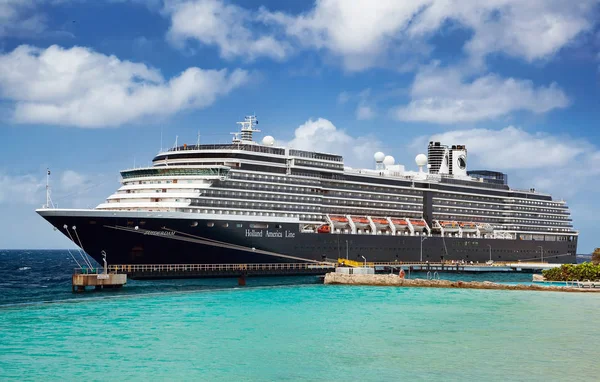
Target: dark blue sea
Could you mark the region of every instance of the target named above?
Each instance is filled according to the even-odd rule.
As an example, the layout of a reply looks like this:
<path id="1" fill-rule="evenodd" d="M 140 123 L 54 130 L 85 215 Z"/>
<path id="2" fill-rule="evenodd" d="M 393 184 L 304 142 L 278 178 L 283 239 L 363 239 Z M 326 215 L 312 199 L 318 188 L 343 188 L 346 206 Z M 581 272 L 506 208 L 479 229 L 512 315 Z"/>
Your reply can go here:
<path id="1" fill-rule="evenodd" d="M 71 294 L 70 278 L 74 264 L 67 251 L 0 251 L 0 381 L 150 380 L 255 381 L 371 381 L 394 380 L 421 381 L 598 381 L 598 356 L 595 350 L 600 340 L 600 328 L 596 321 L 600 314 L 600 294 L 521 291 L 319 285 L 316 277 L 274 278 L 249 278 L 247 287 L 238 287 L 235 279 L 131 281 L 121 290 Z M 441 274 L 442 278 L 490 280 L 504 282 L 526 282 L 531 280 L 531 274 Z"/>

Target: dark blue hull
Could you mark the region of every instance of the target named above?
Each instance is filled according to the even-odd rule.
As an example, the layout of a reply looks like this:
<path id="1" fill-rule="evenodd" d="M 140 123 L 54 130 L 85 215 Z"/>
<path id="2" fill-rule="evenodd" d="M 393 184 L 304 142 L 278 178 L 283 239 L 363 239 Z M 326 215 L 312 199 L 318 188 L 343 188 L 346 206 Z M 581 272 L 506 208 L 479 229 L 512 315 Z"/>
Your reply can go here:
<path id="1" fill-rule="evenodd" d="M 463 260 L 476 262 L 497 261 L 540 261 L 543 249 L 544 261 L 558 263 L 575 263 L 577 238 L 573 237 L 572 241 L 531 241 L 500 239 L 430 237 L 423 241 L 421 254 L 421 236 L 399 236 L 301 233 L 298 223 L 267 223 L 236 220 L 187 219 L 133 216 L 79 215 L 39 212 L 43 217 L 100 263 L 104 251 L 110 264 L 208 264 L 297 262 L 344 258 L 362 261 L 364 256 L 370 262 Z"/>

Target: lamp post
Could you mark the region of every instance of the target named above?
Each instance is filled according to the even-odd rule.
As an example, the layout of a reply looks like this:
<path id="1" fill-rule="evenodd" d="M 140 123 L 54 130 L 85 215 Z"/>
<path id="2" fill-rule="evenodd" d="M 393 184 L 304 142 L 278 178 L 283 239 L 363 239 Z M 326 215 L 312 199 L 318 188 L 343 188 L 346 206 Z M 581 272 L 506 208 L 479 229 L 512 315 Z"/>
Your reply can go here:
<path id="1" fill-rule="evenodd" d="M 541 261 L 543 264 L 544 259 L 543 261 L 543 246 L 538 246 L 541 250 Z"/>
<path id="2" fill-rule="evenodd" d="M 420 242 L 420 262 L 423 262 L 423 251 L 422 247 L 423 245 L 423 241 L 427 239 L 429 237 L 425 236 L 422 236 Z"/>
<path id="3" fill-rule="evenodd" d="M 492 249 L 490 244 L 486 245 L 489 247 L 489 260 L 492 261 Z"/>
<path id="4" fill-rule="evenodd" d="M 361 255 L 362 259 L 363 257 L 364 263 L 365 268 L 367 266 L 367 262 L 365 257 Z"/>

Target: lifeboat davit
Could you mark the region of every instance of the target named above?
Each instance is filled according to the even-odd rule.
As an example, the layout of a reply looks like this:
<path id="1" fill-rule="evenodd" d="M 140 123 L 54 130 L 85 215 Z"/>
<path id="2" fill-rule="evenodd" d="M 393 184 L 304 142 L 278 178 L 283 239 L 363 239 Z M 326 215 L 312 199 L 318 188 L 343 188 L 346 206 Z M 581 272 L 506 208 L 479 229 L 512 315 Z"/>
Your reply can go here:
<path id="1" fill-rule="evenodd" d="M 458 232 L 459 230 L 459 225 L 457 222 L 453 221 L 440 221 L 439 223 L 442 228 L 447 232 Z"/>
<path id="2" fill-rule="evenodd" d="M 406 220 L 405 219 L 393 218 L 391 220 L 397 230 L 407 229 L 408 228 L 408 224 Z"/>
<path id="3" fill-rule="evenodd" d="M 357 228 L 365 228 L 369 227 L 369 221 L 366 217 L 362 217 L 352 216 L 352 220 L 354 224 Z"/>
<path id="4" fill-rule="evenodd" d="M 342 228 L 347 227 L 349 223 L 347 218 L 344 216 L 337 216 L 333 215 L 335 216 L 330 216 L 329 218 L 333 224 L 335 228 Z"/>
<path id="5" fill-rule="evenodd" d="M 330 233 L 331 231 L 331 229 L 329 225 L 328 224 L 324 224 L 324 225 L 319 226 L 317 230 L 318 233 Z"/>
<path id="6" fill-rule="evenodd" d="M 389 224 L 386 218 L 371 218 L 371 219 L 377 228 L 389 228 Z"/>
<path id="7" fill-rule="evenodd" d="M 461 228 L 463 232 L 475 232 L 477 231 L 477 227 L 475 223 L 471 222 L 460 222 L 459 225 Z"/>
<path id="8" fill-rule="evenodd" d="M 412 220 L 411 218 L 410 222 L 413 227 L 415 231 L 421 231 L 425 230 L 426 226 L 426 225 L 425 221 L 421 220 Z"/>

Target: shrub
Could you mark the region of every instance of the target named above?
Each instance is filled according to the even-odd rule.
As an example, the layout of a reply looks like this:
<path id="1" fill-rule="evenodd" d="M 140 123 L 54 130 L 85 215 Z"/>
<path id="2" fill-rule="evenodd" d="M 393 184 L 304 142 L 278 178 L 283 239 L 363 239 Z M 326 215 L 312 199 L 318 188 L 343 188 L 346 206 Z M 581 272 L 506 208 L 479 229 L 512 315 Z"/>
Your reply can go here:
<path id="1" fill-rule="evenodd" d="M 560 267 L 549 269 L 542 272 L 545 278 L 550 281 L 561 281 L 584 280 L 600 280 L 600 264 L 597 265 L 590 262 L 586 262 L 578 265 L 569 264 L 565 264 Z"/>

